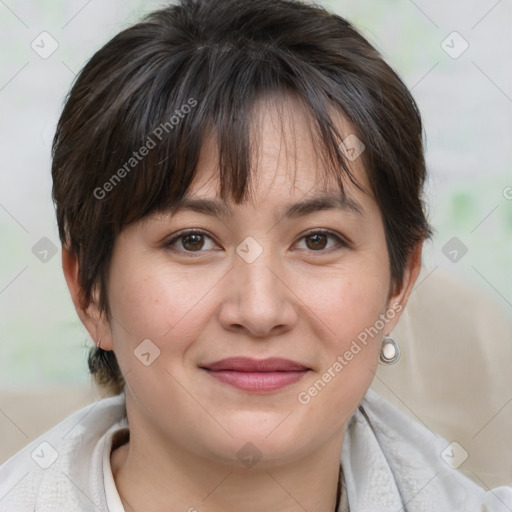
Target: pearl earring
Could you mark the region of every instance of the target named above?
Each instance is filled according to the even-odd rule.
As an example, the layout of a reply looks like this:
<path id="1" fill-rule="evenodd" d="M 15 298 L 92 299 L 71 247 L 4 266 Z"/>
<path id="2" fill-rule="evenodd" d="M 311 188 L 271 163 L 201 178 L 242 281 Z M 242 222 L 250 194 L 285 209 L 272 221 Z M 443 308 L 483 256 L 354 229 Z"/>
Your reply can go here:
<path id="1" fill-rule="evenodd" d="M 395 339 L 385 336 L 383 339 L 379 358 L 381 364 L 386 365 L 390 365 L 396 363 L 400 357 L 400 351 L 399 346 Z"/>

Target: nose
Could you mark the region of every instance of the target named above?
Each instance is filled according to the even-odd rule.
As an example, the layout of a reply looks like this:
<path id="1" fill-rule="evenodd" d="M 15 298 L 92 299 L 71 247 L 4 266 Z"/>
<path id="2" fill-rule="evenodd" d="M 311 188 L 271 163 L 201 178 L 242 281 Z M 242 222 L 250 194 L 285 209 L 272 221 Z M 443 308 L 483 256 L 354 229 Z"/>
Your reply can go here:
<path id="1" fill-rule="evenodd" d="M 266 338 L 284 333 L 292 329 L 296 323 L 298 318 L 297 298 L 290 286 L 280 263 L 276 258 L 272 258 L 270 250 L 264 250 L 255 260 L 249 263 L 237 254 L 234 254 L 233 266 L 225 283 L 225 294 L 221 305 L 218 311 L 218 318 L 225 329 L 241 333 L 245 332 L 249 336 L 259 338 Z"/>

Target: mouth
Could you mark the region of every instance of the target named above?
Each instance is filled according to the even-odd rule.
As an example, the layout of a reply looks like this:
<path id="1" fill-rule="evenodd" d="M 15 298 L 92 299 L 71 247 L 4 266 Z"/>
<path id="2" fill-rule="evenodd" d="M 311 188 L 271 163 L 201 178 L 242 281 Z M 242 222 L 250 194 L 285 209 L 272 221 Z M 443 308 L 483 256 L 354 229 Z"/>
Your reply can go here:
<path id="1" fill-rule="evenodd" d="M 269 358 L 261 360 L 243 357 L 234 357 L 199 366 L 212 377 L 221 382 L 245 391 L 252 392 L 268 392 L 277 390 L 290 385 L 301 379 L 304 375 L 310 371 L 309 368 L 297 362 L 281 358 Z"/>

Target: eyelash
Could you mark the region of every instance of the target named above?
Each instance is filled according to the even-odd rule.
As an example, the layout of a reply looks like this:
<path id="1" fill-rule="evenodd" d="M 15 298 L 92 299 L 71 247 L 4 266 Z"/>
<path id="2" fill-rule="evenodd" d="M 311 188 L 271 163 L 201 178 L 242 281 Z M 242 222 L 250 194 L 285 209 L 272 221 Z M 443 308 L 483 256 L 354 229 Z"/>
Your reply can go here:
<path id="1" fill-rule="evenodd" d="M 189 235 L 202 235 L 214 240 L 207 232 L 197 229 L 192 230 L 187 230 L 180 232 L 170 240 L 164 243 L 164 247 L 174 252 L 180 252 L 185 253 L 189 256 L 194 257 L 199 256 L 206 250 L 190 251 L 183 249 L 177 249 L 174 247 L 176 242 Z M 308 250 L 308 252 L 315 253 L 326 253 L 335 250 L 351 247 L 349 242 L 333 232 L 326 230 L 319 229 L 319 230 L 310 231 L 301 236 L 299 240 L 301 240 L 317 234 L 330 236 L 336 240 L 338 248 L 334 247 L 327 249 L 322 249 L 317 251 L 313 250 Z"/>

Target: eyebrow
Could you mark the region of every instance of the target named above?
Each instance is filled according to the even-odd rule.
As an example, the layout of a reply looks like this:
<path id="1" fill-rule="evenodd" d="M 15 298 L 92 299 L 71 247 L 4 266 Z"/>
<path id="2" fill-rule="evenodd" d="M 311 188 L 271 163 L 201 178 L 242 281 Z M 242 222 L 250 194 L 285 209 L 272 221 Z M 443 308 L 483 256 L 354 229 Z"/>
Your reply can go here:
<path id="1" fill-rule="evenodd" d="M 352 212 L 360 216 L 364 216 L 364 211 L 360 204 L 359 204 L 345 195 L 337 194 L 325 194 L 302 200 L 287 206 L 284 211 L 283 216 L 287 218 L 296 218 L 308 215 L 318 211 L 339 209 L 340 210 Z M 185 198 L 174 207 L 172 212 L 185 211 L 193 211 L 201 214 L 220 217 L 229 217 L 233 213 L 231 208 L 225 203 L 219 200 L 214 199 L 200 198 L 196 199 L 190 198 Z"/>

